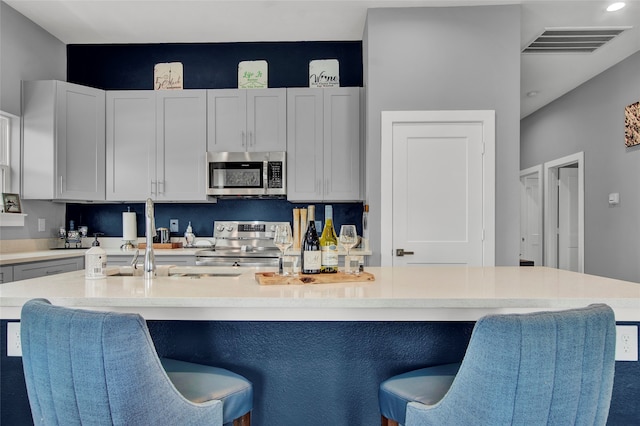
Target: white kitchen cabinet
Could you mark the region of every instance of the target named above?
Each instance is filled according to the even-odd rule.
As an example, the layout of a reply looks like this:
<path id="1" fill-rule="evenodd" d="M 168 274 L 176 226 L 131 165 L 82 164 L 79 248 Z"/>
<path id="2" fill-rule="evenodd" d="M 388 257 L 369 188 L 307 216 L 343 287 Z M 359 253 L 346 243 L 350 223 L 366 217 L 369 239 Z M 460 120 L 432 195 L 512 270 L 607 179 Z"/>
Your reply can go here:
<path id="1" fill-rule="evenodd" d="M 84 256 L 78 257 L 55 260 L 23 263 L 13 265 L 13 280 L 15 281 L 63 273 L 84 269 Z"/>
<path id="2" fill-rule="evenodd" d="M 13 266 L 9 265 L 4 265 L 6 266 L 0 266 L 0 284 L 12 282 L 13 280 Z"/>
<path id="3" fill-rule="evenodd" d="M 251 151 L 256 152 L 285 151 L 287 147 L 286 136 L 286 89 L 213 89 L 207 91 L 208 137 L 206 150 L 214 152 L 240 152 Z"/>
<path id="4" fill-rule="evenodd" d="M 287 90 L 287 200 L 292 201 L 356 201 L 361 199 L 360 88 L 352 88 L 293 88 Z"/>
<path id="5" fill-rule="evenodd" d="M 106 98 L 107 110 L 106 199 L 110 201 L 142 201 L 149 197 L 157 201 L 206 201 L 205 180 L 206 134 L 206 90 L 180 90 L 175 91 L 108 91 Z"/>
<path id="6" fill-rule="evenodd" d="M 22 199 L 32 199 L 96 201 L 105 201 L 105 91 L 60 81 L 49 80 L 47 81 L 24 81 L 22 88 L 23 156 L 22 183 Z"/>

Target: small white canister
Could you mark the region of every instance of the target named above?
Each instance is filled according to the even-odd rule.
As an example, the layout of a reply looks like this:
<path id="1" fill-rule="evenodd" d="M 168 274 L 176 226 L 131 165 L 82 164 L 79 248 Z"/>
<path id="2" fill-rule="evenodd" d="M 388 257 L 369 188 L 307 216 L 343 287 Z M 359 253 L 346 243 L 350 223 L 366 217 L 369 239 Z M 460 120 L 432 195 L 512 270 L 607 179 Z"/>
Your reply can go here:
<path id="1" fill-rule="evenodd" d="M 106 251 L 98 246 L 94 246 L 85 253 L 85 277 L 88 279 L 95 279 L 106 278 L 106 272 L 107 258 Z"/>

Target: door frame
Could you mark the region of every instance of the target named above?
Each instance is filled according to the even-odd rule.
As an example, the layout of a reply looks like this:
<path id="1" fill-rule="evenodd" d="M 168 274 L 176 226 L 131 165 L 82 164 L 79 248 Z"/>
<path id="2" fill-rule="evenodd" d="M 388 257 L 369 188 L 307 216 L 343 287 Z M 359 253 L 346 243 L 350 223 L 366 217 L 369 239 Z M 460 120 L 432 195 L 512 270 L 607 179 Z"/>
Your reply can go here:
<path id="1" fill-rule="evenodd" d="M 395 123 L 481 123 L 483 130 L 483 141 L 484 145 L 483 162 L 483 266 L 495 266 L 495 110 L 453 110 L 449 111 L 381 111 L 381 225 L 380 230 L 381 266 L 393 266 L 393 128 Z"/>
<path id="2" fill-rule="evenodd" d="M 544 218 L 545 227 L 544 235 L 545 247 L 544 252 L 545 266 L 556 268 L 558 267 L 558 182 L 558 169 L 562 167 L 577 164 L 578 174 L 578 272 L 584 273 L 584 152 L 580 152 L 544 163 L 544 209 L 545 213 Z"/>
<path id="3" fill-rule="evenodd" d="M 545 239 L 544 204 L 544 184 L 543 165 L 539 164 L 520 171 L 520 181 L 522 184 L 522 177 L 537 175 L 539 180 L 538 191 L 538 195 L 539 205 L 537 213 L 537 218 L 540 222 L 540 235 L 541 239 L 540 245 L 541 249 L 540 258 L 544 264 L 545 259 L 544 255 Z M 521 185 L 520 198 L 522 201 L 523 194 L 523 189 Z M 522 220 L 522 210 L 519 218 Z M 522 238 L 522 233 L 519 237 Z M 522 208 L 522 202 L 521 203 L 521 210 Z M 521 230 L 522 228 L 522 222 L 521 224 Z"/>

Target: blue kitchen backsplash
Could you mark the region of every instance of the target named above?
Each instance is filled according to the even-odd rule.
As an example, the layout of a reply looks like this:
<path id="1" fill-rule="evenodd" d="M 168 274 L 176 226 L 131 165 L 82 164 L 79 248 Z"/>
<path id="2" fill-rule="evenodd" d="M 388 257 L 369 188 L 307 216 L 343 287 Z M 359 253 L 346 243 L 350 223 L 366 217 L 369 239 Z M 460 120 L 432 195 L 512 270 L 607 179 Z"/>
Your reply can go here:
<path id="1" fill-rule="evenodd" d="M 155 215 L 156 227 L 169 227 L 171 219 L 179 219 L 179 232 L 170 235 L 182 237 L 190 220 L 196 237 L 213 237 L 213 220 L 246 220 L 287 221 L 292 222 L 293 216 L 292 209 L 298 207 L 303 208 L 310 204 L 316 206 L 316 220 L 324 221 L 324 204 L 320 203 L 295 203 L 278 199 L 219 199 L 217 203 L 155 203 Z M 83 225 L 88 226 L 88 234 L 103 233 L 105 237 L 122 237 L 122 212 L 131 211 L 137 213 L 137 232 L 139 237 L 143 237 L 145 232 L 144 211 L 144 203 L 94 204 L 76 204 L 68 203 L 66 207 L 66 228 L 72 219 L 76 227 Z M 341 224 L 355 224 L 361 236 L 363 205 L 360 201 L 355 203 L 330 203 L 333 207 L 334 225 L 338 233 Z"/>

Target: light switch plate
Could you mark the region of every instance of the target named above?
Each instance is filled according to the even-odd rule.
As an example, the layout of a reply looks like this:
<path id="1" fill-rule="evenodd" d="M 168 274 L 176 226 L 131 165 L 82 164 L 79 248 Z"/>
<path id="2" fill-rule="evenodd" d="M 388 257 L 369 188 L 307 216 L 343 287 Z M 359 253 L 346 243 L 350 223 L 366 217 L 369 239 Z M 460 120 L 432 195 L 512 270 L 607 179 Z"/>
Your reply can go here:
<path id="1" fill-rule="evenodd" d="M 22 355 L 21 343 L 20 326 L 20 322 L 7 322 L 7 356 L 12 357 L 21 357 Z"/>

